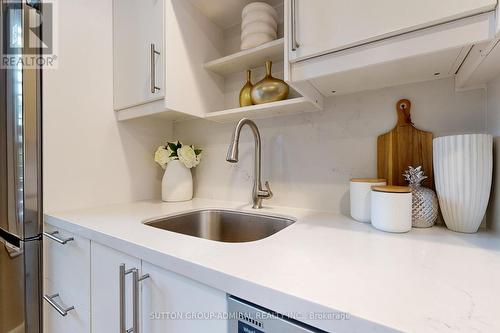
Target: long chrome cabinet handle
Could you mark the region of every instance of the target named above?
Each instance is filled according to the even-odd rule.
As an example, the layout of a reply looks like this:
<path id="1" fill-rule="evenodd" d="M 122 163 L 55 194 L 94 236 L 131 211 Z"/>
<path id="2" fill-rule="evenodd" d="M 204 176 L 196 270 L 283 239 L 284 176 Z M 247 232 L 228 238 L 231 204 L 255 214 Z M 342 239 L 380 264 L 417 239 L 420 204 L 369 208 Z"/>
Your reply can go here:
<path id="1" fill-rule="evenodd" d="M 140 282 L 150 277 L 149 273 L 142 276 L 139 276 L 139 270 L 135 269 L 133 273 L 133 324 L 132 331 L 135 333 L 139 333 L 139 314 L 140 316 L 139 309 L 140 303 L 139 286 Z"/>
<path id="2" fill-rule="evenodd" d="M 292 49 L 292 51 L 296 51 L 300 46 L 300 45 L 297 40 L 296 27 L 297 24 L 296 19 L 296 1 L 298 0 L 291 0 L 291 20 L 292 24 L 291 29 Z"/>
<path id="3" fill-rule="evenodd" d="M 75 307 L 73 306 L 66 308 L 63 307 L 53 300 L 58 297 L 59 297 L 59 294 L 57 292 L 56 294 L 50 295 L 44 295 L 44 300 L 48 302 L 56 311 L 64 317 L 65 316 L 69 313 L 68 312 L 75 309 Z"/>
<path id="4" fill-rule="evenodd" d="M 139 333 L 139 308 L 140 304 L 139 287 L 139 283 L 144 280 L 150 277 L 148 273 L 147 275 L 139 276 L 139 270 L 135 267 L 126 271 L 125 264 L 121 264 L 119 268 L 119 274 L 120 302 L 119 308 L 120 312 L 120 333 Z M 131 329 L 126 329 L 125 301 L 125 279 L 127 274 L 132 274 L 133 278 L 133 325 Z"/>
<path id="5" fill-rule="evenodd" d="M 121 264 L 119 268 L 119 310 L 120 320 L 120 333 L 126 333 L 131 332 L 131 329 L 129 330 L 126 329 L 126 324 L 125 319 L 126 321 L 125 308 L 126 299 L 125 290 L 126 276 L 134 271 L 133 269 L 126 270 L 125 264 Z"/>
<path id="6" fill-rule="evenodd" d="M 43 235 L 50 239 L 55 241 L 63 245 L 64 245 L 71 241 L 74 241 L 74 237 L 70 237 L 65 239 L 60 238 L 54 235 L 58 235 L 60 233 L 57 231 L 55 231 L 50 233 L 46 232 L 43 232 Z"/>
<path id="7" fill-rule="evenodd" d="M 156 55 L 160 55 L 160 52 L 156 51 L 155 46 L 152 42 L 151 46 L 150 53 L 151 60 L 150 58 L 151 70 L 151 93 L 155 94 L 156 90 L 160 90 L 160 88 L 156 86 L 156 64 L 155 57 Z"/>

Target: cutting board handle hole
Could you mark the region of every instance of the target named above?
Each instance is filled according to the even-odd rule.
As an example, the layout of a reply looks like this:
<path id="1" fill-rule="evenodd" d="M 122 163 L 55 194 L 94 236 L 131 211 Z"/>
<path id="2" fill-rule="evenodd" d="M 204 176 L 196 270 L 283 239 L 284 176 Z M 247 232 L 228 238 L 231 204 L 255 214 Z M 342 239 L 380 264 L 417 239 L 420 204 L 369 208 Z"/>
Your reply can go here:
<path id="1" fill-rule="evenodd" d="M 407 124 L 413 125 L 411 118 L 410 109 L 411 111 L 411 102 L 407 99 L 402 99 L 397 102 L 397 103 L 396 107 L 398 112 L 398 125 L 409 125 Z"/>

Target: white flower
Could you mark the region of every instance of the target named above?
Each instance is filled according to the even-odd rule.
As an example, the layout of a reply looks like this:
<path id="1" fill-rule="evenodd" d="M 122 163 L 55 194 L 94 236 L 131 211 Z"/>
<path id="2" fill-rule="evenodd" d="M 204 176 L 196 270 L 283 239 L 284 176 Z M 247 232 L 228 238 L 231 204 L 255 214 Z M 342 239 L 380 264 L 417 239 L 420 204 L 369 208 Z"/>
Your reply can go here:
<path id="1" fill-rule="evenodd" d="M 159 146 L 155 153 L 154 160 L 164 169 L 165 169 L 167 164 L 170 160 L 170 156 L 171 152 L 168 151 L 165 147 L 166 146 Z"/>
<path id="2" fill-rule="evenodd" d="M 194 150 L 191 146 L 187 145 L 183 145 L 182 147 L 177 150 L 178 157 L 181 162 L 188 168 L 192 168 L 197 166 L 200 162 L 200 158 L 196 154 Z"/>

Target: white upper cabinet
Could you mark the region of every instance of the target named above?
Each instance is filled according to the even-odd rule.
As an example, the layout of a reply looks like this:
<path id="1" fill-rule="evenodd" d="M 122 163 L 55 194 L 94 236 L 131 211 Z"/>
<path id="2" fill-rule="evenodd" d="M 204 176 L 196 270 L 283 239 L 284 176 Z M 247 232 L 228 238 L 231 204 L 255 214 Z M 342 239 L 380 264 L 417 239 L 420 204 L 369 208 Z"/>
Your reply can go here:
<path id="1" fill-rule="evenodd" d="M 441 1 L 427 0 L 415 1 L 401 0 L 359 1 L 321 0 L 311 2 L 303 0 L 285 0 L 285 12 L 287 37 L 285 42 L 288 56 L 288 80 L 295 85 L 307 82 L 326 97 L 456 76 L 461 69 L 463 63 L 469 60 L 473 46 L 495 39 L 495 28 L 499 23 L 498 15 L 495 15 L 497 0 L 445 0 Z"/>
<path id="2" fill-rule="evenodd" d="M 245 0 L 114 0 L 114 104 L 118 120 L 122 121 L 145 116 L 159 116 L 165 119 L 176 120 L 188 118 L 204 118 L 219 122 L 232 122 L 246 116 L 253 119 L 317 110 L 322 108 L 322 97 L 319 92 L 308 84 L 295 85 L 290 83 L 290 93 L 287 100 L 261 105 L 253 105 L 242 108 L 239 104 L 239 93 L 246 81 L 246 71 L 251 68 L 253 83 L 263 79 L 265 72 L 265 61 L 273 60 L 273 76 L 287 80 L 288 66 L 285 53 L 284 22 L 284 0 L 267 0 L 278 12 L 277 39 L 251 49 L 240 51 L 241 37 L 242 9 L 251 1 Z M 151 43 L 159 52 L 151 62 Z M 153 81 L 160 90 L 151 91 L 151 85 Z M 155 79 L 151 73 L 151 65 L 155 65 Z"/>
<path id="3" fill-rule="evenodd" d="M 338 0 L 292 0 L 292 31 L 295 35 L 289 47 L 290 61 L 297 61 L 363 44 L 377 40 L 409 32 L 447 22 L 485 12 L 494 10 L 497 0 L 388 0 L 368 1 L 354 0 L 350 1 Z"/>
<path id="4" fill-rule="evenodd" d="M 113 4 L 114 18 L 114 110 L 121 110 L 163 99 L 165 95 L 164 72 L 164 0 L 115 0 Z"/>
<path id="5" fill-rule="evenodd" d="M 500 21 L 495 13 L 498 0 L 381 0 L 377 1 L 305 0 L 264 0 L 278 10 L 278 31 L 276 40 L 249 50 L 240 51 L 241 33 L 241 11 L 250 0 L 114 0 L 114 105 L 119 121 L 148 116 L 158 116 L 173 120 L 197 117 L 220 122 L 233 122 L 242 117 L 255 119 L 322 109 L 324 97 L 454 76 L 474 45 L 493 39 L 500 28 Z M 264 60 L 274 60 L 273 75 L 286 81 L 291 87 L 288 100 L 240 108 L 238 96 L 246 78 L 246 70 L 251 69 L 254 83 L 264 77 Z"/>

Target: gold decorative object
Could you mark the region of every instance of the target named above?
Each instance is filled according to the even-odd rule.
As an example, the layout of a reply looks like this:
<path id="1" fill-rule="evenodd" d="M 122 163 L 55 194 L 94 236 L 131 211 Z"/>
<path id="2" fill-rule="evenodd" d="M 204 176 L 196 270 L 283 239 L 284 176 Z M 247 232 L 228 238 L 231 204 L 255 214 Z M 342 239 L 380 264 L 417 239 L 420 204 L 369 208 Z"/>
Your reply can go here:
<path id="1" fill-rule="evenodd" d="M 246 83 L 240 91 L 239 100 L 240 107 L 248 106 L 253 105 L 251 95 L 251 91 L 253 87 L 253 85 L 251 82 L 251 70 L 247 70 L 247 81 Z"/>
<path id="2" fill-rule="evenodd" d="M 254 85 L 251 92 L 251 96 L 253 104 L 260 104 L 284 100 L 288 97 L 289 91 L 289 86 L 282 80 L 272 77 L 272 61 L 266 61 L 266 77 Z"/>

